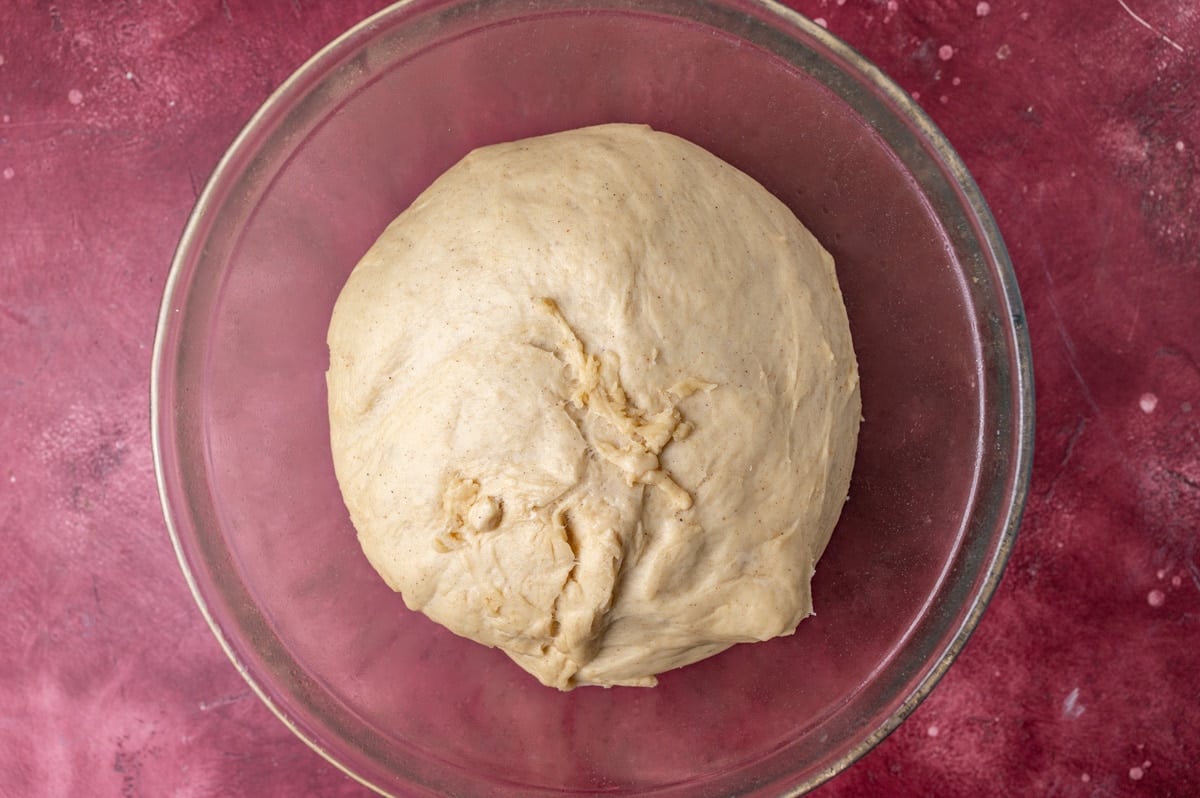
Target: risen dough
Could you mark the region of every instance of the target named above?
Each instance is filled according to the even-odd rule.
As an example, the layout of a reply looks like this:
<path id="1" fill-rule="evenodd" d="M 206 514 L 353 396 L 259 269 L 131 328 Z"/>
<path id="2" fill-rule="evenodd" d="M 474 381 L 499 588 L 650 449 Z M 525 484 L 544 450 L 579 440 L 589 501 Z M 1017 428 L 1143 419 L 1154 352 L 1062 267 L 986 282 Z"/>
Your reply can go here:
<path id="1" fill-rule="evenodd" d="M 608 125 L 478 149 L 443 175 L 390 225 L 354 270 L 338 300 L 330 326 L 328 384 L 333 456 L 343 495 L 367 558 L 407 604 L 461 635 L 497 647 L 547 685 L 654 685 L 656 674 L 717 653 L 733 644 L 788 634 L 811 612 L 810 580 L 846 497 L 861 413 L 856 362 L 832 259 L 790 212 L 755 181 L 692 143 L 642 126 Z"/>

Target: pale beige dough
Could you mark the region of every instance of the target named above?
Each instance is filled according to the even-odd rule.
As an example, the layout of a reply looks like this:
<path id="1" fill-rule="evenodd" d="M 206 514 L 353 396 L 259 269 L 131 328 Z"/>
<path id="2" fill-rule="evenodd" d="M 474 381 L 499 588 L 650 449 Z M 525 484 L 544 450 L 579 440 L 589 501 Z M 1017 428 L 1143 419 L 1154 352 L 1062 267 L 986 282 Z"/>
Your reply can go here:
<path id="1" fill-rule="evenodd" d="M 812 611 L 810 580 L 846 499 L 861 413 L 856 362 L 832 259 L 786 207 L 750 178 L 692 143 L 639 125 L 608 125 L 482 148 L 445 173 L 390 225 L 354 270 L 336 304 L 328 335 L 331 357 L 328 380 L 333 463 L 365 556 L 408 604 L 458 634 L 502 650 L 546 685 L 654 685 L 656 675 L 739 644 L 789 634 Z"/>

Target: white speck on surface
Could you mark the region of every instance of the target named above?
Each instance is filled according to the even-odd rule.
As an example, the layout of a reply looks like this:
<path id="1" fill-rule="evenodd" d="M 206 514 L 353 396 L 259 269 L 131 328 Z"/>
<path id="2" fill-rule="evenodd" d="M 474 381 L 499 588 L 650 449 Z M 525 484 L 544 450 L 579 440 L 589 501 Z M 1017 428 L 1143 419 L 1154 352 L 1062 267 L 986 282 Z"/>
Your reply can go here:
<path id="1" fill-rule="evenodd" d="M 1181 576 L 1177 575 L 1171 578 L 1171 583 L 1173 587 L 1180 587 L 1182 584 L 1182 580 Z"/>
<path id="2" fill-rule="evenodd" d="M 1176 151 L 1181 152 L 1185 151 L 1185 146 L 1184 141 L 1180 140 L 1175 143 L 1175 147 Z"/>
<path id="3" fill-rule="evenodd" d="M 1156 578 L 1160 580 L 1164 579 L 1166 575 L 1166 569 L 1159 569 L 1156 573 Z"/>
<path id="4" fill-rule="evenodd" d="M 0 118 L 0 122 L 7 124 L 11 121 L 11 115 L 5 114 Z"/>
<path id="5" fill-rule="evenodd" d="M 1151 761 L 1147 759 L 1148 760 L 1144 760 L 1141 766 L 1144 769 L 1148 769 L 1151 765 Z"/>
<path id="6" fill-rule="evenodd" d="M 943 104 L 949 103 L 948 102 L 948 96 L 943 94 L 939 96 L 939 102 Z"/>
<path id="7" fill-rule="evenodd" d="M 211 701 L 200 701 L 197 708 L 205 712 L 220 707 L 239 702 L 251 695 L 249 690 L 219 697 Z"/>
<path id="8" fill-rule="evenodd" d="M 14 484 L 17 480 L 17 479 L 15 474 L 11 474 L 9 478 L 9 482 Z"/>
<path id="9" fill-rule="evenodd" d="M 915 91 L 911 93 L 912 98 L 916 101 L 919 101 L 921 95 L 919 91 Z"/>
<path id="10" fill-rule="evenodd" d="M 1034 111 L 1034 106 L 1031 105 L 1026 108 L 1026 112 L 1029 113 L 1033 113 Z"/>
<path id="11" fill-rule="evenodd" d="M 976 7 L 976 15 L 981 18 L 989 15 L 991 11 L 991 5 L 987 2 L 979 2 Z"/>
<path id="12" fill-rule="evenodd" d="M 173 99 L 168 101 L 168 107 L 175 107 L 177 101 Z"/>
<path id="13" fill-rule="evenodd" d="M 1030 12 L 1024 11 L 1020 13 L 1019 17 L 1022 22 L 1027 22 L 1030 18 Z"/>
<path id="14" fill-rule="evenodd" d="M 6 167 L 2 173 L 4 180 L 12 180 L 15 176 L 15 170 L 11 167 Z"/>
<path id="15" fill-rule="evenodd" d="M 1062 714 L 1063 718 L 1072 719 L 1076 719 L 1083 715 L 1086 709 L 1085 706 L 1079 703 L 1080 688 L 1075 686 L 1064 699 L 1062 703 Z"/>
<path id="16" fill-rule="evenodd" d="M 813 20 L 815 24 L 821 27 L 826 29 L 828 28 L 827 21 L 823 18 L 818 17 Z"/>
<path id="17" fill-rule="evenodd" d="M 1140 767 L 1134 767 L 1129 770 L 1129 778 L 1135 781 L 1141 780 L 1144 775 L 1144 770 Z"/>
<path id="18" fill-rule="evenodd" d="M 953 86 L 957 86 L 961 85 L 961 78 L 957 76 L 953 78 L 951 82 Z"/>
<path id="19" fill-rule="evenodd" d="M 953 46 L 946 44 L 948 45 L 942 45 L 938 50 L 938 56 L 941 60 L 946 61 L 950 60 L 953 56 L 955 52 Z"/>
<path id="20" fill-rule="evenodd" d="M 1089 774 L 1084 772 L 1081 776 L 1081 782 L 1086 783 L 1090 782 L 1091 778 Z"/>
<path id="21" fill-rule="evenodd" d="M 134 75 L 131 71 L 127 71 L 125 74 L 125 79 L 128 80 L 133 80 Z"/>
<path id="22" fill-rule="evenodd" d="M 940 730 L 938 726 L 934 725 L 930 725 L 926 731 L 928 736 L 932 738 L 936 738 L 940 734 Z"/>
<path id="23" fill-rule="evenodd" d="M 844 5 L 846 1 L 847 0 L 836 0 L 836 5 L 840 7 Z"/>
<path id="24" fill-rule="evenodd" d="M 2 66 L 6 63 L 4 55 L 0 55 L 0 66 Z"/>
<path id="25" fill-rule="evenodd" d="M 1142 411 L 1148 414 L 1154 412 L 1158 403 L 1158 398 L 1154 393 L 1146 392 L 1139 398 L 1139 405 Z"/>
<path id="26" fill-rule="evenodd" d="M 1002 44 L 998 49 L 996 53 L 996 58 L 999 60 L 1007 60 L 1011 54 L 1011 47 L 1007 44 Z"/>
<path id="27" fill-rule="evenodd" d="M 71 89 L 68 93 L 67 98 L 70 104 L 78 106 L 83 102 L 83 95 L 81 91 L 77 89 Z"/>
<path id="28" fill-rule="evenodd" d="M 1147 603 L 1152 607 L 1161 607 L 1165 602 L 1165 595 L 1162 590 L 1154 589 L 1147 594 Z"/>

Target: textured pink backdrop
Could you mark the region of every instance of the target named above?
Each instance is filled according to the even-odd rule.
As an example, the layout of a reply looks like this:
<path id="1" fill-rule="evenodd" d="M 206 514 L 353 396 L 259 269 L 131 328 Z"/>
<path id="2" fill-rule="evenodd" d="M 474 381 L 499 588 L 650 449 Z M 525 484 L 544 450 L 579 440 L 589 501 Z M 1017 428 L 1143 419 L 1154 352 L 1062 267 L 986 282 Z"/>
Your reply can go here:
<path id="1" fill-rule="evenodd" d="M 920 710 L 862 762 L 817 791 L 824 798 L 855 795 L 1200 795 L 1200 178 L 1200 5 L 1194 0 L 789 0 L 880 65 L 933 115 L 980 182 L 1010 247 L 1026 303 L 1035 356 L 1038 427 L 1034 484 L 1018 544 L 997 596 L 963 655 Z M 148 434 L 149 363 L 157 308 L 171 254 L 198 191 L 239 128 L 274 87 L 319 47 L 384 3 L 370 0 L 110 2 L 9 0 L 0 14 L 0 795 L 353 796 L 367 793 L 297 741 L 251 694 L 210 635 L 175 562 L 157 502 Z"/>

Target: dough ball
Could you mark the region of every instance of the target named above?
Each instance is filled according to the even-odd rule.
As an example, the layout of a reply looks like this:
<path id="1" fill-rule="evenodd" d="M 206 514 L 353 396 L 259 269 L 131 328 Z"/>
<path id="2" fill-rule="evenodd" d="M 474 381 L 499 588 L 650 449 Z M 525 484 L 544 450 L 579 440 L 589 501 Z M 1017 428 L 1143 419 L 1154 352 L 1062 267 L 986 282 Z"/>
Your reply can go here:
<path id="1" fill-rule="evenodd" d="M 642 125 L 606 125 L 478 149 L 448 171 L 391 224 L 354 270 L 337 301 L 328 335 L 332 362 L 327 375 L 333 456 L 339 483 L 365 555 L 406 604 L 460 635 L 501 649 L 546 685 L 653 685 L 657 674 L 720 652 L 733 644 L 787 635 L 812 611 L 810 581 L 846 498 L 861 415 L 857 367 L 832 258 L 786 207 L 746 175 L 693 144 Z"/>

